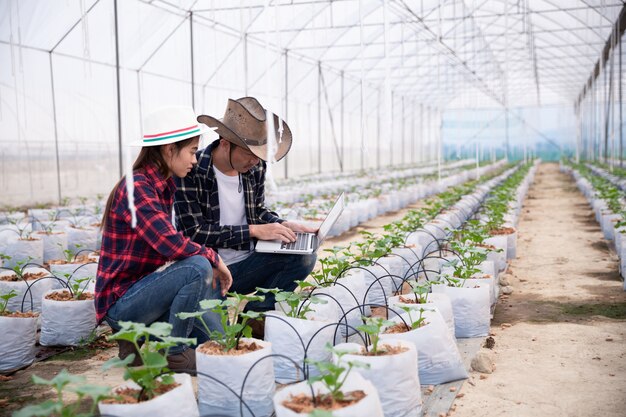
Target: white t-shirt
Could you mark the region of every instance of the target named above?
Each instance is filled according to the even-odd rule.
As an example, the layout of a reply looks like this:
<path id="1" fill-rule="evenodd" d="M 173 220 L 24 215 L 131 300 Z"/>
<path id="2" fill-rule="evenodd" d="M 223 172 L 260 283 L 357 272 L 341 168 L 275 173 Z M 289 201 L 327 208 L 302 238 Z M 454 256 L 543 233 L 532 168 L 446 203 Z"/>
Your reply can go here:
<path id="1" fill-rule="evenodd" d="M 227 176 L 214 166 L 213 168 L 218 185 L 218 191 L 220 210 L 220 226 L 228 225 L 235 226 L 248 224 L 245 212 L 245 207 L 244 192 L 238 192 L 239 182 L 239 176 Z M 238 250 L 226 248 L 219 248 L 219 254 L 226 265 L 234 264 L 243 260 L 252 254 L 252 250 Z"/>

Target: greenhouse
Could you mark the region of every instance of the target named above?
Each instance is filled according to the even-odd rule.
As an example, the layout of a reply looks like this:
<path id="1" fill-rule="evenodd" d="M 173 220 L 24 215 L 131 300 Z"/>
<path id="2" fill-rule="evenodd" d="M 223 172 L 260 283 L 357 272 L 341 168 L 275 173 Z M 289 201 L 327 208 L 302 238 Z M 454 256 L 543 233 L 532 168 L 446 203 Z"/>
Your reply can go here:
<path id="1" fill-rule="evenodd" d="M 626 5 L 620 0 L 0 0 L 0 416 L 394 417 L 447 416 L 622 416 L 626 403 L 626 187 L 623 58 Z"/>

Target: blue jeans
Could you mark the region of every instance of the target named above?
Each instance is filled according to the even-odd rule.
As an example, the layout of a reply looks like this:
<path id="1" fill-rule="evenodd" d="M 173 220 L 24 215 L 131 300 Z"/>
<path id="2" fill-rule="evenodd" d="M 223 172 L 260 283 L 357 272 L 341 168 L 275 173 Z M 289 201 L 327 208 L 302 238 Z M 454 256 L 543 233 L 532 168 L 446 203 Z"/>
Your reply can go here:
<path id="1" fill-rule="evenodd" d="M 253 292 L 257 287 L 270 289 L 277 288 L 287 291 L 292 291 L 298 286 L 294 281 L 305 279 L 313 269 L 317 258 L 316 254 L 307 255 L 277 254 L 255 252 L 244 260 L 228 266 L 233 278 L 233 284 L 230 291 L 245 294 Z M 260 312 L 273 310 L 275 301 L 273 294 L 265 294 L 265 300 L 261 302 L 254 301 L 247 304 L 245 310 L 259 311 Z"/>
<path id="2" fill-rule="evenodd" d="M 174 263 L 162 271 L 149 274 L 131 286 L 123 296 L 108 310 L 106 320 L 115 331 L 119 329 L 118 321 L 129 321 L 143 323 L 148 325 L 154 322 L 167 322 L 173 325 L 171 336 L 197 338 L 198 345 L 210 339 L 201 321 L 194 319 L 182 320 L 176 317 L 177 312 L 194 312 L 199 310 L 199 302 L 204 299 L 213 299 L 220 298 L 220 286 L 218 280 L 216 290 L 212 288 L 212 267 L 207 259 L 201 256 L 193 256 Z M 209 329 L 223 331 L 218 313 L 206 312 L 202 317 Z M 178 345 L 170 349 L 170 354 L 180 353 L 186 349 L 186 345 Z"/>

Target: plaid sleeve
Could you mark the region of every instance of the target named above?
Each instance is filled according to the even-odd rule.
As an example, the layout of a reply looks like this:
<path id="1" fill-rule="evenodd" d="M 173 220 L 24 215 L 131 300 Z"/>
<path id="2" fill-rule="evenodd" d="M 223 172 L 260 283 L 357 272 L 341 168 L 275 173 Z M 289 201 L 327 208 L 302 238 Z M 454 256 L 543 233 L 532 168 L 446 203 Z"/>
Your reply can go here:
<path id="1" fill-rule="evenodd" d="M 146 182 L 136 181 L 134 195 L 137 220 L 136 231 L 138 236 L 151 246 L 154 250 L 170 260 L 177 260 L 196 255 L 205 256 L 214 267 L 218 265 L 217 252 L 193 242 L 175 229 L 165 207 L 163 207 L 154 189 Z M 130 211 L 126 211 L 127 221 L 130 222 Z"/>
<path id="2" fill-rule="evenodd" d="M 258 177 L 256 180 L 256 188 L 254 197 L 255 199 L 255 211 L 257 219 L 262 223 L 274 223 L 278 222 L 280 223 L 285 222 L 278 215 L 278 214 L 268 209 L 265 205 L 265 194 L 264 196 L 265 183 L 266 163 L 262 163 L 261 167 L 258 171 Z"/>
<path id="3" fill-rule="evenodd" d="M 201 203 L 200 202 L 200 189 L 197 183 L 198 179 L 198 175 L 192 175 L 193 171 L 185 177 L 176 179 L 177 187 L 175 202 L 175 209 L 177 221 L 177 227 L 184 235 L 189 237 L 192 241 L 201 245 L 216 248 L 240 248 L 244 245 L 248 245 L 251 240 L 250 233 L 248 225 L 228 225 L 222 226 L 212 223 L 204 217 Z M 211 207 L 206 207 L 207 210 L 211 210 Z"/>

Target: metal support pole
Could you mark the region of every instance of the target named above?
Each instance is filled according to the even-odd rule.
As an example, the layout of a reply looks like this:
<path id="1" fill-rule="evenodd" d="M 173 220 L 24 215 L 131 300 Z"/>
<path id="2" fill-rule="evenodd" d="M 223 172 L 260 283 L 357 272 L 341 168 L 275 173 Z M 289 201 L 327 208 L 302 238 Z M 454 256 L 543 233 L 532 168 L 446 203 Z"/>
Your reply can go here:
<path id="1" fill-rule="evenodd" d="M 192 107 L 195 111 L 195 88 L 194 53 L 194 47 L 193 24 L 193 11 L 191 11 L 189 16 L 190 20 L 190 46 L 191 68 L 191 87 Z"/>
<path id="2" fill-rule="evenodd" d="M 289 103 L 288 100 L 289 98 L 288 93 L 289 89 L 288 78 L 289 73 L 288 70 L 288 52 L 286 49 L 284 54 L 285 58 L 285 71 L 284 69 L 285 74 L 284 79 L 285 77 L 285 85 L 284 98 L 285 102 L 284 113 L 284 120 L 287 120 L 288 116 Z M 289 178 L 289 173 L 288 169 L 289 161 L 289 155 L 287 154 L 284 159 L 284 175 L 285 179 Z"/>
<path id="3" fill-rule="evenodd" d="M 381 127 L 380 106 L 377 106 L 377 124 L 376 147 L 376 151 L 377 169 L 380 169 L 381 150 L 380 145 Z M 379 88 L 378 93 L 378 99 L 377 103 L 381 103 L 381 93 Z"/>
<path id="4" fill-rule="evenodd" d="M 61 181 L 60 168 L 59 147 L 58 138 L 57 115 L 56 110 L 56 100 L 54 84 L 54 77 L 52 59 L 52 53 L 50 50 L 49 55 L 50 78 L 51 84 L 51 92 L 52 104 L 54 128 L 55 148 L 56 166 L 57 176 L 58 198 L 59 206 L 62 202 Z"/>
<path id="5" fill-rule="evenodd" d="M 344 120 L 345 115 L 344 110 L 344 73 L 345 72 L 341 71 L 341 83 L 340 87 L 341 91 L 340 112 L 341 112 L 340 117 L 340 138 L 341 148 L 340 155 L 342 163 L 341 164 L 342 167 L 345 166 L 345 157 L 344 159 L 345 151 L 345 143 Z"/>
<path id="6" fill-rule="evenodd" d="M 620 35 L 619 42 L 619 165 L 621 169 L 624 165 L 624 150 L 623 146 L 624 132 L 624 128 L 622 116 L 622 38 Z"/>
<path id="7" fill-rule="evenodd" d="M 411 164 L 415 164 L 415 125 L 416 121 L 415 114 L 415 101 L 412 101 L 411 110 Z"/>
<path id="8" fill-rule="evenodd" d="M 322 147 L 321 143 L 322 139 L 321 128 L 321 96 L 322 90 L 321 92 L 322 87 L 321 82 L 321 60 L 318 63 L 318 90 L 317 94 L 318 110 L 318 173 L 322 172 L 321 162 L 322 152 Z"/>
<path id="9" fill-rule="evenodd" d="M 247 32 L 245 35 L 244 33 L 243 44 L 243 56 L 244 76 L 244 96 L 248 96 L 248 41 L 248 37 Z"/>
<path id="10" fill-rule="evenodd" d="M 118 132 L 118 153 L 119 175 L 121 179 L 123 172 L 122 149 L 122 137 L 121 104 L 120 70 L 119 40 L 118 23 L 118 10 L 117 5 L 118 1 L 114 0 L 114 20 L 115 42 L 116 79 L 117 104 Z"/>
<path id="11" fill-rule="evenodd" d="M 402 150 L 401 163 L 403 166 L 405 163 L 405 100 L 403 95 L 401 98 L 402 111 L 401 115 L 402 119 L 401 140 L 402 140 L 401 147 Z"/>
<path id="12" fill-rule="evenodd" d="M 394 126 L 393 117 L 394 119 L 394 95 L 392 90 L 391 95 L 391 99 L 390 114 L 387 115 L 388 127 L 391 130 L 386 133 L 390 136 L 390 142 L 389 140 L 390 147 L 389 151 L 390 155 L 390 162 L 389 166 L 392 167 L 394 158 L 393 157 L 393 149 L 394 151 L 393 142 L 395 141 L 393 125 Z"/>

